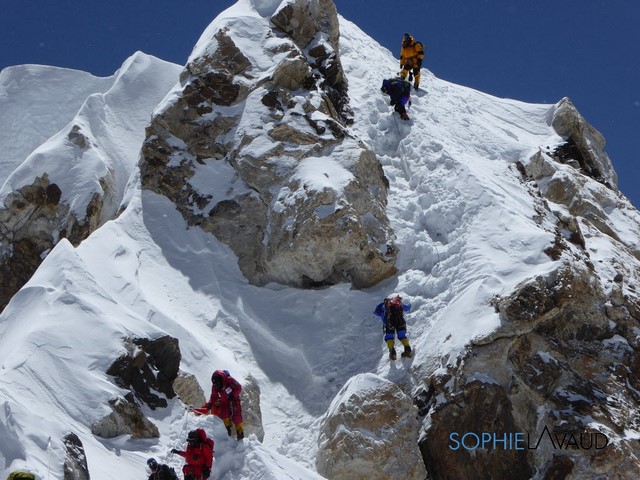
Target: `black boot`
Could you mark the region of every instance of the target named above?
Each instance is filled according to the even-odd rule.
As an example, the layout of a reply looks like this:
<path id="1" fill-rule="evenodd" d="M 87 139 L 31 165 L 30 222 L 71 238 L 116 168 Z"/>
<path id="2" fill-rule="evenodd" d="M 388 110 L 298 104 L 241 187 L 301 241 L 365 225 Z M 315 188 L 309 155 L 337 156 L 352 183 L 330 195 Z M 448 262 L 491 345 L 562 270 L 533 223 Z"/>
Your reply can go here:
<path id="1" fill-rule="evenodd" d="M 404 351 L 401 355 L 401 357 L 411 358 L 412 356 L 412 350 L 410 346 L 405 346 Z"/>
<path id="2" fill-rule="evenodd" d="M 389 350 L 389 356 L 390 360 L 396 360 L 397 356 L 395 348 L 393 348 Z"/>

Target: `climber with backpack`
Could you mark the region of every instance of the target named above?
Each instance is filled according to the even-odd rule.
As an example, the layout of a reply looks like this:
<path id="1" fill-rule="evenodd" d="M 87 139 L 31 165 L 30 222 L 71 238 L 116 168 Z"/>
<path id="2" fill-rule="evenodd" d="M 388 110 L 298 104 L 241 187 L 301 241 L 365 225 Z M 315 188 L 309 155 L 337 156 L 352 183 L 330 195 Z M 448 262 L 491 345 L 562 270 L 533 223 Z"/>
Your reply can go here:
<path id="1" fill-rule="evenodd" d="M 413 87 L 417 90 L 419 88 L 420 80 L 420 69 L 421 69 L 424 57 L 424 48 L 421 42 L 417 42 L 409 33 L 404 33 L 402 43 L 400 58 L 401 77 L 404 79 L 409 75 L 409 82 L 413 77 L 414 81 Z"/>
<path id="2" fill-rule="evenodd" d="M 380 91 L 390 96 L 390 105 L 394 106 L 394 110 L 399 113 L 402 120 L 409 120 L 408 113 L 407 115 L 406 106 L 411 106 L 410 95 L 411 84 L 402 78 L 394 78 L 392 79 L 384 79 Z"/>
<path id="3" fill-rule="evenodd" d="M 160 464 L 153 458 L 149 458 L 147 461 L 147 465 L 152 473 L 148 476 L 148 480 L 178 480 L 177 476 L 174 469 L 165 464 Z"/>
<path id="4" fill-rule="evenodd" d="M 404 352 L 400 355 L 403 357 L 412 357 L 412 350 L 406 335 L 406 321 L 404 317 L 404 311 L 408 312 L 411 308 L 410 304 L 403 304 L 401 296 L 395 294 L 388 297 L 381 303 L 375 307 L 374 314 L 381 317 L 385 334 L 384 339 L 389 350 L 389 358 L 396 361 L 395 338 L 396 334 L 398 339 L 404 345 Z"/>
<path id="5" fill-rule="evenodd" d="M 170 450 L 172 454 L 177 454 L 185 458 L 185 464 L 182 469 L 185 480 L 203 480 L 210 477 L 213 460 L 214 448 L 214 443 L 213 439 L 207 437 L 203 429 L 199 428 L 188 433 L 186 450 L 182 451 L 175 449 Z"/>
<path id="6" fill-rule="evenodd" d="M 242 387 L 238 381 L 233 378 L 227 370 L 216 370 L 212 375 L 212 388 L 209 401 L 199 411 L 206 411 L 210 409 L 212 414 L 216 415 L 222 419 L 229 436 L 232 436 L 232 424 L 236 427 L 237 440 L 242 440 L 244 437 L 244 430 L 240 394 L 241 396 Z"/>

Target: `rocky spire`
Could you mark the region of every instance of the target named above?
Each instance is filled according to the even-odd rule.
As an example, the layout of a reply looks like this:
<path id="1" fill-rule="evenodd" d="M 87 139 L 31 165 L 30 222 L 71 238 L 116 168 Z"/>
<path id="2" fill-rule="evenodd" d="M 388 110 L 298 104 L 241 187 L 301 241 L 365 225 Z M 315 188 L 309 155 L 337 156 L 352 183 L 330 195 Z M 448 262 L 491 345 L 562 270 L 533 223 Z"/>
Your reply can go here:
<path id="1" fill-rule="evenodd" d="M 396 251 L 385 210 L 388 182 L 374 153 L 348 134 L 347 126 L 351 112 L 348 105 L 347 82 L 339 59 L 337 11 L 331 0 L 300 0 L 277 2 L 251 2 L 248 14 L 246 2 L 217 20 L 204 32 L 181 76 L 181 81 L 148 127 L 140 163 L 142 187 L 170 198 L 190 226 L 200 226 L 231 247 L 245 276 L 254 284 L 274 282 L 304 287 L 350 282 L 358 288 L 372 285 L 393 274 Z"/>

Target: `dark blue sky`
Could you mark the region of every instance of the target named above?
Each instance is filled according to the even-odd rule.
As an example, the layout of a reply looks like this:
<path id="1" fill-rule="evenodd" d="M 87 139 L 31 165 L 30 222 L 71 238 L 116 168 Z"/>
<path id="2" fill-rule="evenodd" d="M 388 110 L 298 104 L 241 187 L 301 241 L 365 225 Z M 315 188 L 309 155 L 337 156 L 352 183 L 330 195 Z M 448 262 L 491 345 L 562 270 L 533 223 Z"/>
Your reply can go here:
<path id="1" fill-rule="evenodd" d="M 640 207 L 640 156 L 634 142 L 640 141 L 640 0 L 630 0 L 335 0 L 339 12 L 397 55 L 402 32 L 408 31 L 426 45 L 425 66 L 440 78 L 498 96 L 538 103 L 554 103 L 567 95 L 592 125 L 607 137 L 607 150 L 620 177 L 620 189 Z M 233 4 L 234 0 L 110 0 L 87 0 L 82 2 L 67 0 L 0 0 L 0 68 L 14 64 L 35 63 L 80 69 L 102 76 L 111 75 L 131 53 L 137 50 L 180 64 L 184 63 L 204 28 L 222 10 Z"/>

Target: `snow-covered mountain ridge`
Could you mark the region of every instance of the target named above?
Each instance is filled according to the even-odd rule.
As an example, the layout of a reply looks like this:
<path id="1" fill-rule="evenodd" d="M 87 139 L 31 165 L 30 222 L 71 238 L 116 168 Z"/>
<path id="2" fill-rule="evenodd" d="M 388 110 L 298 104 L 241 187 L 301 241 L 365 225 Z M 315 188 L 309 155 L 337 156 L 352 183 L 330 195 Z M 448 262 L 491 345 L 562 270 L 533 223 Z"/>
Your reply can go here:
<path id="1" fill-rule="evenodd" d="M 144 129 L 154 108 L 176 81 L 179 67 L 138 52 L 124 62 L 117 73 L 106 79 L 97 79 L 84 73 L 38 66 L 12 67 L 1 72 L 5 82 L 0 88 L 9 107 L 2 119 L 7 145 L 5 164 L 13 167 L 2 178 L 0 218 L 3 234 L 0 246 L 0 308 L 4 307 L 12 296 L 30 277 L 46 254 L 64 237 L 76 245 L 106 221 L 114 217 L 125 194 L 126 186 L 137 161 L 139 146 L 144 136 Z M 40 136 L 30 136 L 30 128 L 36 128 L 48 118 L 52 118 L 40 132 Z M 48 135 L 52 136 L 35 148 L 33 142 Z M 39 100 L 30 105 L 37 94 Z M 23 93 L 13 95 L 15 89 Z M 66 85 L 69 89 L 61 93 Z"/>
<path id="2" fill-rule="evenodd" d="M 135 167 L 144 137 L 139 133 L 122 148 L 128 161 L 108 163 L 121 179 L 133 178 L 116 198 L 127 208 L 75 247 L 61 240 L 0 316 L 0 460 L 3 470 L 29 468 L 43 478 L 62 478 L 63 436 L 73 430 L 83 442 L 92 479 L 136 478 L 143 474 L 146 457 L 152 456 L 180 467 L 167 451 L 182 445 L 187 430 L 201 425 L 216 438 L 216 458 L 212 478 L 316 478 L 316 458 L 333 458 L 333 464 L 321 463 L 328 478 L 336 478 L 350 466 L 340 455 L 354 455 L 365 464 L 373 459 L 367 452 L 367 431 L 375 426 L 341 424 L 338 433 L 330 429 L 332 414 L 374 403 L 376 392 L 388 387 L 404 406 L 433 387 L 437 392 L 425 409 L 410 441 L 421 454 L 433 478 L 469 478 L 467 468 L 501 479 L 496 462 L 529 478 L 563 468 L 584 479 L 584 472 L 608 473 L 617 465 L 621 478 L 634 478 L 634 443 L 639 431 L 630 418 L 637 407 L 637 380 L 630 368 L 637 358 L 639 215 L 616 190 L 581 172 L 579 160 L 559 162 L 556 148 L 566 142 L 553 127 L 554 115 L 567 105 L 532 105 L 493 97 L 423 74 L 425 93 L 414 94 L 409 123 L 399 122 L 378 90 L 382 79 L 395 73 L 398 61 L 350 22 L 340 18 L 340 58 L 348 84 L 349 107 L 353 110 L 353 125 L 344 129 L 376 154 L 389 181 L 387 213 L 398 250 L 396 277 L 364 290 L 352 290 L 345 283 L 318 290 L 306 290 L 274 284 L 258 287 L 247 283 L 230 248 L 199 227 L 190 226 L 168 198 L 141 188 Z M 260 385 L 265 444 L 250 436 L 242 447 L 234 445 L 217 419 L 189 417 L 176 397 L 163 410 L 142 409 L 161 431 L 157 440 L 103 439 L 91 434 L 91 424 L 111 411 L 107 400 L 125 393 L 104 372 L 124 350 L 123 338 L 156 338 L 168 334 L 180 340 L 181 370 L 194 374 L 206 391 L 212 369 L 227 368 L 240 380 L 252 374 Z M 615 450 L 603 460 L 579 452 L 547 450 L 521 456 L 480 452 L 471 459 L 447 448 L 447 436 L 456 428 L 472 429 L 471 417 L 511 424 L 534 435 L 560 412 L 559 422 L 581 422 L 581 429 L 598 429 L 615 439 Z M 378 322 L 371 314 L 375 304 L 392 291 L 398 291 L 413 304 L 408 333 L 417 354 L 411 363 L 388 364 Z M 216 20 L 200 40 L 189 62 L 206 55 L 217 24 L 229 25 L 228 35 L 246 56 L 257 31 L 246 24 L 269 25 L 269 18 L 286 4 L 318 2 L 241 1 Z M 3 189 L 21 187 L 14 181 L 62 172 L 68 155 L 52 155 L 37 163 L 26 161 Z M 120 119 L 134 113 L 124 110 L 103 122 L 91 142 L 125 138 Z M 156 91 L 168 92 L 177 78 L 177 66 L 157 65 L 167 82 Z M 341 185 L 319 166 L 304 181 L 318 177 L 328 189 Z M 599 376 L 611 366 L 617 386 L 606 392 Z M 136 81 L 154 85 L 159 75 L 137 70 Z M 148 102 L 147 116 L 170 102 L 173 96 Z M 68 129 L 40 149 L 63 148 Z M 223 164 L 206 179 L 218 188 L 215 177 L 229 178 Z M 405 455 L 388 460 L 388 467 L 403 472 Z M 83 192 L 74 193 L 75 180 L 63 192 L 80 202 Z M 501 400 L 497 412 L 480 401 L 493 397 Z M 326 153 L 317 159 L 332 165 L 341 160 Z M 595 384 L 607 401 L 589 398 Z M 466 407 L 457 425 L 455 403 Z M 242 116 L 242 122 L 252 126 L 256 119 Z"/>

